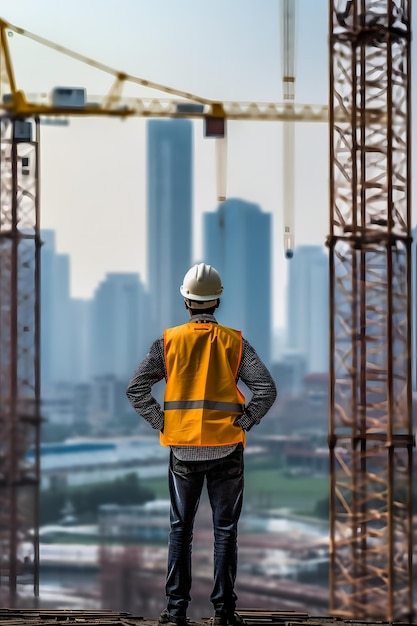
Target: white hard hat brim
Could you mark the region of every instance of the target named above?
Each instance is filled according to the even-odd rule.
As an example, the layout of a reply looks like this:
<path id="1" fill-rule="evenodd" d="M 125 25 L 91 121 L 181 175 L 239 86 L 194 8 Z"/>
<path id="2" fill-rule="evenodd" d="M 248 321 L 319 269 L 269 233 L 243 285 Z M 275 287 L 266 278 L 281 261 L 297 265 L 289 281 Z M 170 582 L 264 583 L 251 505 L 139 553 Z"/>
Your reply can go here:
<path id="1" fill-rule="evenodd" d="M 203 302 L 214 301 L 220 298 L 220 297 L 223 292 L 223 288 L 220 289 L 218 294 L 214 294 L 204 295 L 204 296 L 191 293 L 181 285 L 180 290 L 181 295 L 185 298 L 191 300 L 195 302 Z"/>

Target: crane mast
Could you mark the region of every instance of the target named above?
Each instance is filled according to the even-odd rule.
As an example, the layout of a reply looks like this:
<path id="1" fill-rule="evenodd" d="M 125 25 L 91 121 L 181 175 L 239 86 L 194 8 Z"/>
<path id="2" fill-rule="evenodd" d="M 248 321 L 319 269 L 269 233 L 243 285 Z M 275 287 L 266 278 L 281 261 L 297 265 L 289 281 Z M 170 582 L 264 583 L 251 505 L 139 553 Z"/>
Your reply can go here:
<path id="1" fill-rule="evenodd" d="M 39 460 L 40 418 L 40 367 L 39 360 L 40 322 L 39 299 L 40 295 L 39 266 L 40 244 L 38 193 L 38 164 L 39 124 L 36 120 L 25 121 L 2 117 L 0 121 L 1 131 L 0 156 L 0 397 L 0 424 L 2 435 L 0 450 L 0 546 L 0 606 L 17 606 L 19 583 L 25 584 L 32 583 L 36 598 L 39 588 L 38 493 L 40 473 Z"/>
<path id="2" fill-rule="evenodd" d="M 413 612 L 412 582 L 412 452 L 414 444 L 411 407 L 411 350 L 410 121 L 411 107 L 410 84 L 411 0 L 333 0 L 329 3 L 330 89 L 329 115 L 330 131 L 330 232 L 328 240 L 330 263 L 330 391 L 329 436 L 331 477 L 330 498 L 330 612 L 340 617 L 392 621 L 410 619 Z"/>

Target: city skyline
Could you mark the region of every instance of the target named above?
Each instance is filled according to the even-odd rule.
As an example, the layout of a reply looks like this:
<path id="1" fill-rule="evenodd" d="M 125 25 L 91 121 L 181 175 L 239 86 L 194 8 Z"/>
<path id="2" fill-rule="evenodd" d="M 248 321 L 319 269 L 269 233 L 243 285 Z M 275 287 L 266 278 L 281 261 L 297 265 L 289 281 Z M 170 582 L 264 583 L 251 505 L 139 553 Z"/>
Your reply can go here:
<path id="1" fill-rule="evenodd" d="M 156 329 L 150 315 L 150 303 L 155 296 L 141 280 L 138 272 L 108 272 L 97 285 L 91 298 L 71 298 L 69 287 L 71 268 L 70 257 L 55 250 L 55 232 L 42 230 L 41 267 L 42 274 L 41 333 L 42 381 L 45 389 L 61 382 L 77 384 L 110 375 L 126 381 L 157 335 L 162 333 L 163 328 Z M 221 265 L 228 295 L 222 303 L 217 315 L 219 322 L 240 328 L 269 363 L 285 362 L 299 383 L 305 373 L 325 370 L 317 364 L 326 362 L 327 310 L 325 286 L 327 282 L 327 268 L 323 262 L 316 262 L 324 253 L 319 246 L 301 246 L 297 248 L 293 267 L 298 269 L 293 277 L 294 283 L 291 293 L 299 295 L 299 310 L 315 312 L 309 324 L 311 338 L 303 344 L 293 345 L 289 338 L 289 328 L 305 339 L 305 318 L 292 317 L 290 326 L 277 330 L 270 325 L 267 305 L 261 313 L 262 322 L 258 323 L 259 301 L 270 302 L 269 271 L 253 286 L 258 272 L 262 270 L 263 258 L 260 265 L 255 263 L 245 272 L 246 280 L 234 280 L 234 276 L 239 267 L 239 255 L 232 246 L 230 250 L 238 264 Z M 266 249 L 268 245 L 268 216 L 257 207 L 236 199 L 229 202 L 228 226 L 225 230 L 226 237 L 235 228 L 248 230 L 257 223 L 259 245 Z M 310 290 L 300 292 L 304 279 L 302 275 L 305 264 L 312 266 L 309 276 Z M 206 217 L 211 225 L 207 230 L 207 236 L 213 235 L 216 224 L 215 215 L 208 213 Z M 173 296 L 177 302 L 179 311 L 183 310 L 179 288 Z M 249 219 L 243 218 L 242 227 L 238 226 L 244 206 L 247 210 Z M 179 323 L 186 323 L 184 313 Z M 223 220 L 221 211 L 217 219 Z M 300 330 L 293 324 L 296 320 Z M 321 355 L 316 353 L 319 346 Z M 246 260 L 251 264 L 249 255 Z"/>
<path id="2" fill-rule="evenodd" d="M 279 372 L 280 383 L 291 380 L 295 390 L 299 386 L 302 377 L 309 372 L 325 372 L 328 354 L 328 279 L 326 249 L 320 246 L 299 246 L 294 257 L 288 290 L 288 316 L 289 324 L 280 329 L 272 328 L 271 333 L 272 363 L 280 363 Z M 55 301 L 51 309 L 51 293 L 46 282 L 41 293 L 42 331 L 43 381 L 51 380 L 51 372 L 57 377 L 68 378 L 68 368 L 72 367 L 84 380 L 88 378 L 88 345 L 90 333 L 83 322 L 89 314 L 88 309 L 94 300 L 94 296 L 85 299 L 71 298 L 69 291 L 71 265 L 69 256 L 50 249 L 54 241 L 54 232 L 41 230 L 41 238 L 44 243 L 41 249 L 43 257 L 41 265 L 44 280 L 48 276 L 49 285 L 58 284 L 60 288 L 54 293 L 62 303 L 58 307 Z M 130 281 L 135 276 L 142 301 L 141 310 L 146 310 L 149 294 L 138 273 L 119 273 L 110 272 L 96 285 L 95 294 L 107 289 L 106 284 L 123 277 Z M 142 317 L 133 318 L 131 322 L 141 328 L 141 336 L 137 352 L 138 358 L 148 349 L 153 338 L 150 323 Z M 413 229 L 412 264 L 413 285 L 412 324 L 414 331 L 416 323 L 415 293 L 416 281 L 416 229 Z M 126 358 L 126 371 L 123 378 L 128 376 L 137 359 L 132 355 L 130 365 Z M 80 349 L 83 355 L 74 369 L 74 353 Z M 51 348 L 59 344 L 60 348 L 45 362 L 45 355 L 51 355 Z M 416 389 L 415 359 L 413 355 L 413 389 Z M 60 359 L 60 352 L 68 350 L 69 358 Z M 97 314 L 107 309 L 106 304 L 97 306 Z M 109 320 L 107 334 L 113 330 L 114 320 Z M 54 269 L 48 266 L 54 256 L 57 262 Z M 412 352 L 416 354 L 416 338 L 414 333 Z M 223 324 L 223 310 L 219 310 L 219 321 Z M 292 371 L 288 378 L 282 367 Z M 181 304 L 181 298 L 178 290 L 178 303 Z M 210 220 L 215 216 L 208 214 Z M 307 312 L 312 314 L 306 318 Z"/>

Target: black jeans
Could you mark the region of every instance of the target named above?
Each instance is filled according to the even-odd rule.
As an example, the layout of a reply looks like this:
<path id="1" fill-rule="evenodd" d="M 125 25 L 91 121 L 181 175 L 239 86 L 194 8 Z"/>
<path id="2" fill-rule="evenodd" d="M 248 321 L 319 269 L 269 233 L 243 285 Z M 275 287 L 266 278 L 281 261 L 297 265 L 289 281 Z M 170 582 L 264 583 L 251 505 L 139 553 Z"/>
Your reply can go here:
<path id="1" fill-rule="evenodd" d="M 210 599 L 216 613 L 230 616 L 234 613 L 237 597 L 234 590 L 237 568 L 237 527 L 242 507 L 244 480 L 243 446 L 239 444 L 236 450 L 226 457 L 210 461 L 186 462 L 178 460 L 171 451 L 169 469 L 169 488 L 171 501 L 168 564 L 166 583 L 167 608 L 169 613 L 174 619 L 185 617 L 190 598 L 192 577 L 191 572 L 191 559 L 194 522 L 205 478 L 212 512 L 214 533 L 214 584 Z"/>

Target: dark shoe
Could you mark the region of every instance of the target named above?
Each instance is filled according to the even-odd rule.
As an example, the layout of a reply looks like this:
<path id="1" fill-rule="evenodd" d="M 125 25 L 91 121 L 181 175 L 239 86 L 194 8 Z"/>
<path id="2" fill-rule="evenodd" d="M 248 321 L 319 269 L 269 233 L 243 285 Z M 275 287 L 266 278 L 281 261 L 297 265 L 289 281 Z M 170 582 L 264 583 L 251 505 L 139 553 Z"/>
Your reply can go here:
<path id="1" fill-rule="evenodd" d="M 243 619 L 239 614 L 235 612 L 230 616 L 222 614 L 215 614 L 212 620 L 212 626 L 243 626 L 247 623 Z"/>
<path id="2" fill-rule="evenodd" d="M 164 609 L 160 615 L 159 620 L 159 624 L 163 624 L 167 625 L 170 624 L 174 624 L 177 626 L 187 626 L 188 622 L 186 617 L 175 617 L 170 615 L 167 609 Z"/>

